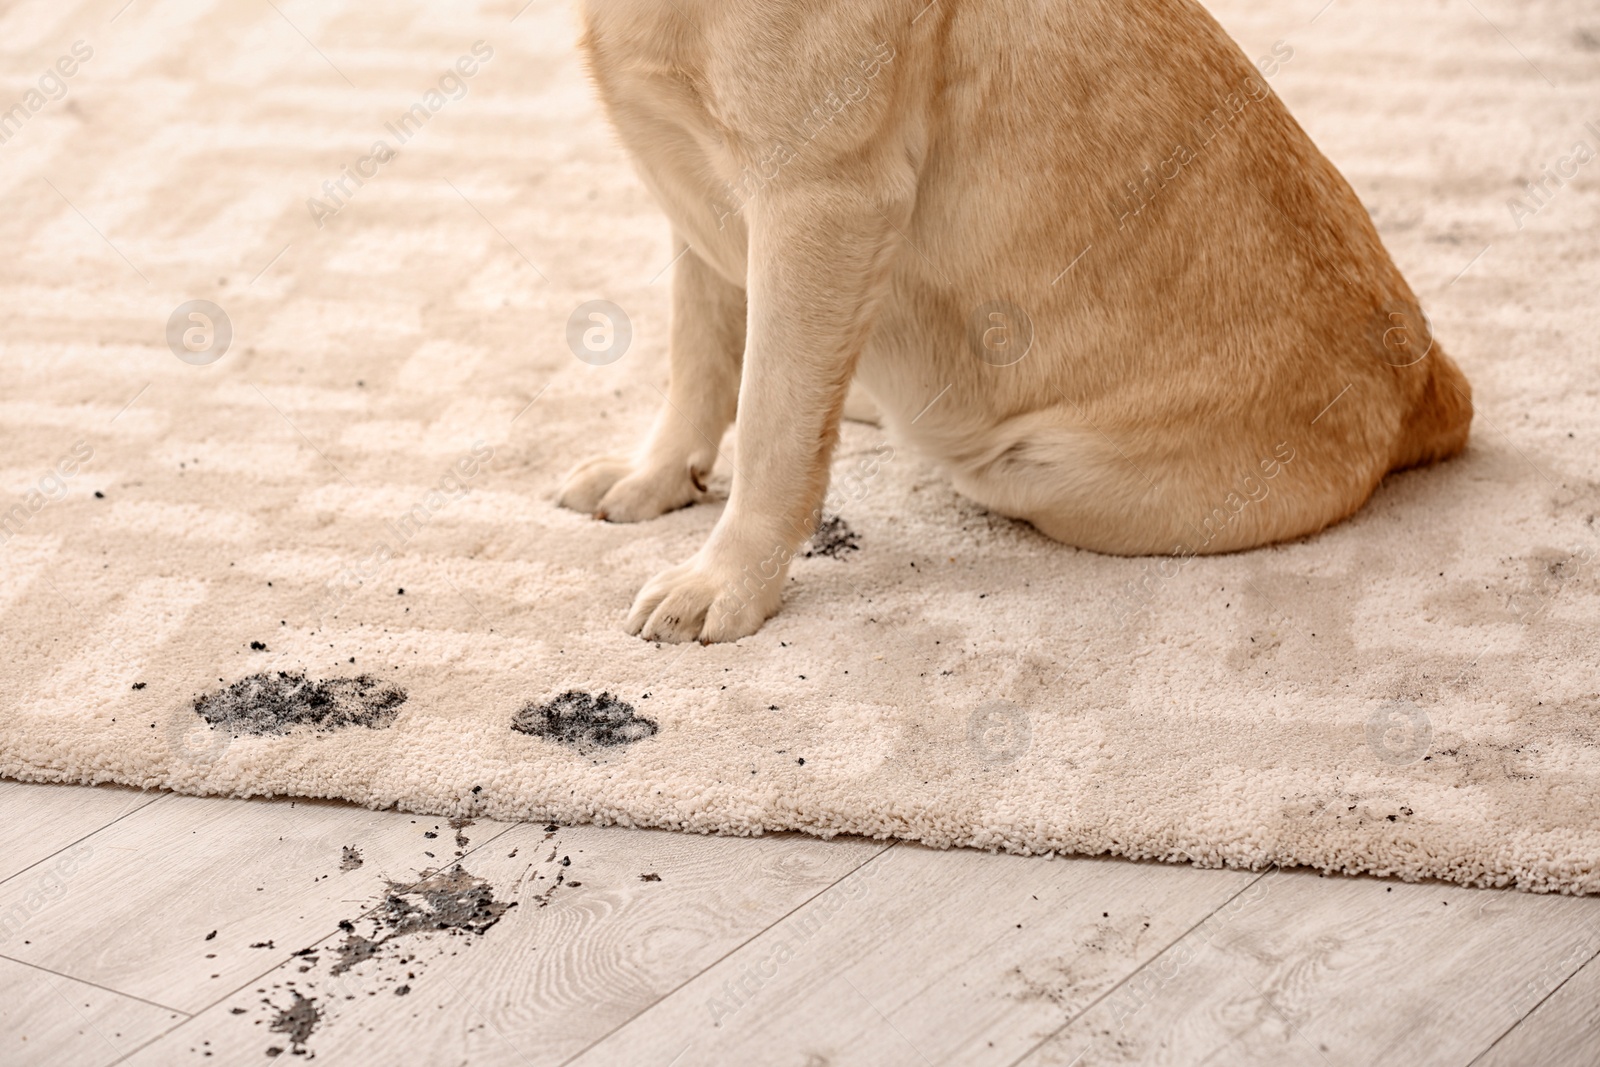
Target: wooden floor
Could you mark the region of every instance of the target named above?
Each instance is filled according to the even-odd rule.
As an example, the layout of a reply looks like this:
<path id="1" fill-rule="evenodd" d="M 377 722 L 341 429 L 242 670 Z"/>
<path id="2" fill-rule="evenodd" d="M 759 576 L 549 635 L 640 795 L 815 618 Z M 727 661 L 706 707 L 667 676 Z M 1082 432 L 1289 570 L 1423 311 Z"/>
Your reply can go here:
<path id="1" fill-rule="evenodd" d="M 850 839 L 717 839 L 653 831 L 480 822 L 468 825 L 324 802 L 202 799 L 113 788 L 0 785 L 0 1064 L 248 1064 L 285 1056 L 358 1065 L 822 1065 L 1375 1064 L 1505 1067 L 1600 1064 L 1600 901 L 1280 871 L 1247 873 L 1097 859 L 1023 858 Z"/>

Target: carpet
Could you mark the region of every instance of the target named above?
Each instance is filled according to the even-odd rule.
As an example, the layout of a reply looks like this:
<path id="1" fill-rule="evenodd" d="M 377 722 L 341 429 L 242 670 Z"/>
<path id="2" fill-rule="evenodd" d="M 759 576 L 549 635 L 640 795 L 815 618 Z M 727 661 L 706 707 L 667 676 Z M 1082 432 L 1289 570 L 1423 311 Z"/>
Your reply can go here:
<path id="1" fill-rule="evenodd" d="M 621 628 L 638 586 L 700 545 L 722 505 L 697 506 L 641 526 L 604 525 L 554 506 L 559 477 L 582 457 L 631 448 L 660 402 L 672 251 L 666 227 L 600 116 L 574 55 L 572 13 L 556 1 L 378 7 L 298 3 L 14 6 L 0 16 L 11 118 L 0 146 L 0 303 L 4 316 L 0 405 L 0 774 L 33 781 L 112 782 L 198 794 L 319 796 L 435 814 L 667 827 L 696 832 L 856 834 L 1029 853 L 1098 854 L 1256 869 L 1276 864 L 1542 891 L 1600 893 L 1600 714 L 1596 302 L 1600 189 L 1600 22 L 1584 4 L 1220 3 L 1216 13 L 1251 56 L 1280 56 L 1271 84 L 1352 183 L 1477 393 L 1473 443 L 1457 462 L 1391 477 L 1358 516 L 1313 538 L 1239 555 L 1181 560 L 1111 558 L 1063 547 L 961 499 L 934 467 L 865 424 L 845 426 L 827 524 L 794 567 L 784 609 L 756 635 L 730 646 L 655 646 Z M 594 299 L 626 312 L 627 350 L 612 363 L 576 359 L 568 322 Z"/>

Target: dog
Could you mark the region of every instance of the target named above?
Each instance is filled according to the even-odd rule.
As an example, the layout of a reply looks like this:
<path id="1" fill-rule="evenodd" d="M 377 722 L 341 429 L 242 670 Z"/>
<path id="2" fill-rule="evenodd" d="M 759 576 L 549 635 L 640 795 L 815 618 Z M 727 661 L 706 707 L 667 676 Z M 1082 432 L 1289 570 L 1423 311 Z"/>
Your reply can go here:
<path id="1" fill-rule="evenodd" d="M 704 499 L 725 432 L 738 418 L 738 448 L 727 505 L 700 551 L 646 583 L 629 613 L 628 630 L 651 641 L 732 641 L 755 632 L 778 608 L 789 561 L 817 529 L 841 413 L 854 383 L 869 396 L 889 436 L 940 462 L 963 495 L 1069 545 L 1119 555 L 1226 553 L 1311 534 L 1356 512 L 1388 472 L 1442 460 L 1464 449 L 1473 415 L 1470 385 L 1446 353 L 1351 188 L 1295 122 L 1257 68 L 1198 3 L 1177 0 L 582 0 L 582 50 L 597 93 L 684 249 L 673 278 L 669 392 L 637 455 L 591 458 L 566 476 L 558 503 L 612 522 L 640 522 Z"/>

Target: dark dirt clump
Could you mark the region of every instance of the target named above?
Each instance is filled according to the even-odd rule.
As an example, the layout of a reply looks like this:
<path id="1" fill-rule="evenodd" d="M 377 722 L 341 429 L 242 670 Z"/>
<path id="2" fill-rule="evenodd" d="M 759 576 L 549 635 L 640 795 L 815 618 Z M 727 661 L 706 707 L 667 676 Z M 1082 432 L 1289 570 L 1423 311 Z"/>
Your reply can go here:
<path id="1" fill-rule="evenodd" d="M 512 726 L 514 731 L 558 742 L 579 750 L 624 746 L 654 736 L 659 728 L 655 721 L 637 715 L 633 707 L 608 693 L 597 696 L 579 691 L 569 691 L 544 704 L 530 703 L 514 715 Z"/>
<path id="2" fill-rule="evenodd" d="M 225 689 L 195 698 L 195 711 L 212 726 L 224 728 L 235 735 L 281 735 L 300 725 L 326 731 L 354 725 L 377 729 L 390 726 L 408 695 L 403 689 L 365 674 L 352 678 L 310 679 L 302 672 L 280 671 L 250 675 L 233 683 Z"/>
<path id="3" fill-rule="evenodd" d="M 280 1009 L 270 1025 L 271 1031 L 285 1034 L 290 1041 L 295 1054 L 303 1054 L 304 1047 L 323 1015 L 314 998 L 308 999 L 297 991 L 292 991 L 293 1001 L 288 1008 Z"/>
<path id="4" fill-rule="evenodd" d="M 481 934 L 496 924 L 513 903 L 494 901 L 492 886 L 456 865 L 452 870 L 429 873 L 418 882 L 409 886 L 389 882 L 389 891 L 375 917 L 381 929 L 388 929 L 383 941 L 411 933 L 447 930 Z"/>
<path id="5" fill-rule="evenodd" d="M 347 872 L 360 868 L 365 863 L 360 849 L 354 846 L 343 846 L 340 866 L 340 870 Z"/>
<path id="6" fill-rule="evenodd" d="M 339 959 L 330 969 L 330 975 L 340 975 L 357 964 L 376 956 L 381 944 L 356 934 L 347 934 L 343 944 L 337 947 Z"/>
<path id="7" fill-rule="evenodd" d="M 497 924 L 517 902 L 495 900 L 493 886 L 457 864 L 450 868 L 422 870 L 414 883 L 389 881 L 376 906 L 359 919 L 338 921 L 343 943 L 303 948 L 292 955 L 303 958 L 298 973 L 309 976 L 297 980 L 304 993 L 293 988 L 297 981 L 285 982 L 294 1002 L 282 1009 L 270 999 L 284 990 L 277 983 L 261 1002 L 266 1008 L 271 1031 L 288 1035 L 293 1048 L 267 1047 L 266 1056 L 275 1058 L 287 1052 L 310 1059 L 316 1054 L 304 1046 L 321 1023 L 339 1027 L 343 1002 L 355 1000 L 362 990 L 372 996 L 385 989 L 400 997 L 410 994 L 417 979 L 424 977 L 426 957 L 452 955 Z M 452 941 L 440 944 L 428 935 L 448 934 Z M 371 924 L 367 935 L 358 932 L 357 924 Z M 326 978 L 316 972 L 327 964 Z M 357 972 L 357 965 L 373 961 Z"/>
<path id="8" fill-rule="evenodd" d="M 820 523 L 804 554 L 807 559 L 822 556 L 834 559 L 841 559 L 847 553 L 861 550 L 860 536 L 850 528 L 842 517 L 834 516 L 825 519 Z"/>

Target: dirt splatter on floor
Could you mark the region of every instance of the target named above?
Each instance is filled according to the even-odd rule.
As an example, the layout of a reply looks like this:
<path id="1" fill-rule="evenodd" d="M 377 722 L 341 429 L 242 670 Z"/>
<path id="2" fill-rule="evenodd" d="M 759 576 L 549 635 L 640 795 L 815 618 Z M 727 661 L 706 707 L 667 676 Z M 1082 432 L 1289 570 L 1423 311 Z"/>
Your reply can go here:
<path id="1" fill-rule="evenodd" d="M 494 899 L 492 886 L 467 872 L 458 864 L 452 870 L 429 873 L 415 884 L 404 886 L 390 882 L 389 891 L 376 917 L 377 924 L 386 931 L 383 941 L 422 931 L 458 931 L 480 935 L 496 924 L 507 910 L 516 905 L 512 902 L 501 902 Z"/>
<path id="2" fill-rule="evenodd" d="M 344 942 L 336 948 L 339 959 L 330 970 L 330 974 L 338 975 L 350 970 L 353 966 L 377 956 L 381 943 L 353 933 L 347 935 Z"/>
<path id="3" fill-rule="evenodd" d="M 346 872 L 360 868 L 364 862 L 363 856 L 359 848 L 352 846 L 343 846 L 340 866 L 340 870 Z"/>
<path id="4" fill-rule="evenodd" d="M 291 1052 L 296 1055 L 305 1055 L 307 1043 L 323 1015 L 315 998 L 308 998 L 297 991 L 291 991 L 292 1001 L 288 1007 L 279 1009 L 269 1028 L 273 1032 L 286 1034 L 291 1044 Z M 267 1049 L 267 1056 L 279 1056 L 284 1050 L 277 1045 Z"/>
<path id="5" fill-rule="evenodd" d="M 457 864 L 449 868 L 424 870 L 413 882 L 388 881 L 381 896 L 363 918 L 338 922 L 343 941 L 308 947 L 295 952 L 295 977 L 256 989 L 266 1010 L 254 1022 L 289 1037 L 290 1049 L 276 1044 L 265 1051 L 270 1058 L 284 1053 L 315 1058 L 306 1042 L 320 1024 L 337 1024 L 344 1003 L 385 992 L 404 997 L 424 984 L 428 960 L 456 954 L 463 942 L 470 944 L 494 927 L 517 902 L 496 899 L 493 885 Z M 284 994 L 293 998 L 286 1008 L 280 1004 Z"/>
<path id="6" fill-rule="evenodd" d="M 326 731 L 355 725 L 376 729 L 391 726 L 407 696 L 406 690 L 364 674 L 353 678 L 310 679 L 302 672 L 289 671 L 252 674 L 237 681 L 220 691 L 199 696 L 194 703 L 195 711 L 212 726 L 223 728 L 235 735 L 281 735 L 296 727 L 307 726 Z"/>
<path id="7" fill-rule="evenodd" d="M 545 704 L 531 703 L 516 713 L 511 727 L 518 732 L 551 740 L 582 751 L 628 745 L 656 735 L 659 728 L 656 721 L 637 715 L 632 706 L 607 693 L 597 696 L 579 691 L 569 691 Z"/>
<path id="8" fill-rule="evenodd" d="M 842 517 L 832 516 L 824 519 L 819 525 L 803 555 L 808 558 L 823 557 L 841 559 L 845 554 L 861 550 L 860 536 L 850 528 Z"/>

